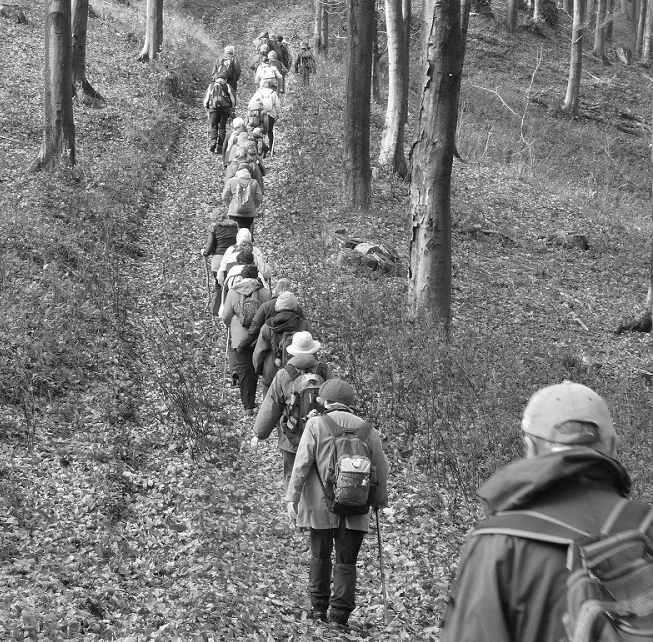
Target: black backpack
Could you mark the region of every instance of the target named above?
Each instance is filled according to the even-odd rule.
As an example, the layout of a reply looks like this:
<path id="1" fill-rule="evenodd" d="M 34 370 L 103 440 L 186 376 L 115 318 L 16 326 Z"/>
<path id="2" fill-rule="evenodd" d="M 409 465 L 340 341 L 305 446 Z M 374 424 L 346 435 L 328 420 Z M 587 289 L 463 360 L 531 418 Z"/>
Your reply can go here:
<path id="1" fill-rule="evenodd" d="M 209 105 L 211 109 L 232 108 L 232 102 L 228 87 L 226 82 L 221 83 L 219 82 L 215 82 L 211 84 L 211 88 L 209 101 Z"/>
<path id="2" fill-rule="evenodd" d="M 238 311 L 237 315 L 241 323 L 244 328 L 249 328 L 260 305 L 260 301 L 257 292 L 255 291 L 247 295 L 243 294 L 239 295 Z"/>
<path id="3" fill-rule="evenodd" d="M 233 75 L 233 59 L 228 56 L 223 56 L 217 68 L 214 73 L 214 79 L 221 78 L 226 80 L 230 80 Z"/>

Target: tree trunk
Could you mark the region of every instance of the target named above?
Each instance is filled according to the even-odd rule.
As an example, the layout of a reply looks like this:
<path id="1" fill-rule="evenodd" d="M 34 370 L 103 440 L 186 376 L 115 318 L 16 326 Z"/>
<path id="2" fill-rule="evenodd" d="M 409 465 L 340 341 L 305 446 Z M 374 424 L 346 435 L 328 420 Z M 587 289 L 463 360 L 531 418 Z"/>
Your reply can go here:
<path id="1" fill-rule="evenodd" d="M 375 5 L 375 14 L 373 36 L 373 54 L 372 77 L 372 95 L 373 99 L 377 104 L 381 104 L 381 95 L 379 65 L 381 56 L 379 52 L 378 37 L 378 12 Z"/>
<path id="2" fill-rule="evenodd" d="M 451 251 L 451 212 L 450 193 L 459 97 L 462 73 L 464 45 L 463 39 L 465 19 L 461 11 L 460 0 L 425 0 L 422 48 L 423 52 L 422 67 L 424 71 L 416 132 L 412 150 L 411 210 L 412 232 L 410 251 L 409 307 L 414 317 L 421 315 L 440 324 L 447 331 L 450 325 L 452 268 Z"/>
<path id="3" fill-rule="evenodd" d="M 86 49 L 88 14 L 89 0 L 72 0 L 72 70 L 73 90 L 74 94 L 85 96 L 89 98 L 93 101 L 98 100 L 103 100 L 103 98 L 91 85 L 87 79 L 86 74 Z"/>
<path id="4" fill-rule="evenodd" d="M 42 144 L 38 157 L 30 166 L 31 171 L 54 169 L 62 158 L 67 158 L 71 164 L 75 165 L 75 136 L 73 112 L 72 79 L 72 42 L 71 19 L 71 0 L 46 0 L 45 35 L 44 92 L 43 109 L 44 119 Z"/>
<path id="5" fill-rule="evenodd" d="M 574 6 L 570 62 L 570 68 L 566 95 L 563 106 L 563 110 L 574 116 L 578 116 L 580 97 L 580 86 L 582 71 L 582 57 L 583 41 L 585 30 L 585 0 L 575 0 Z"/>
<path id="6" fill-rule="evenodd" d="M 644 33 L 647 16 L 647 0 L 640 0 L 639 15 L 637 25 L 636 37 L 634 51 L 635 55 L 640 56 L 642 55 Z"/>
<path id="7" fill-rule="evenodd" d="M 593 55 L 603 61 L 605 54 L 605 33 L 606 11 L 606 0 L 598 0 L 596 7 L 596 19 L 594 43 Z"/>
<path id="8" fill-rule="evenodd" d="M 514 33 L 517 31 L 518 17 L 518 8 L 519 4 L 518 0 L 508 0 L 507 4 L 506 23 L 506 28 L 509 33 Z"/>
<path id="9" fill-rule="evenodd" d="M 568 14 L 572 13 L 573 9 L 573 0 L 563 0 L 563 11 Z"/>
<path id="10" fill-rule="evenodd" d="M 372 61 L 373 55 L 373 28 L 375 0 L 348 0 L 348 23 L 349 33 L 347 53 L 347 72 L 344 127 L 344 144 L 345 170 L 344 191 L 346 203 L 352 208 L 369 209 L 371 205 L 370 125 Z"/>
<path id="11" fill-rule="evenodd" d="M 612 41 L 613 34 L 614 22 L 615 0 L 607 0 L 606 13 L 605 37 L 605 41 L 610 42 Z"/>
<path id="12" fill-rule="evenodd" d="M 322 48 L 321 35 L 322 37 L 322 26 L 323 4 L 322 0 L 314 0 L 314 20 L 313 43 L 313 48 L 316 53 L 320 52 Z"/>
<path id="13" fill-rule="evenodd" d="M 329 4 L 328 0 L 323 0 L 321 4 L 322 4 L 321 33 L 321 44 L 322 52 L 325 57 L 328 57 L 329 47 Z"/>
<path id="14" fill-rule="evenodd" d="M 144 46 L 137 59 L 143 62 L 155 59 L 161 51 L 163 40 L 163 0 L 147 0 L 146 33 Z"/>
<path id="15" fill-rule="evenodd" d="M 543 20 L 541 8 L 542 0 L 534 0 L 533 11 L 533 21 L 537 23 L 537 22 L 541 22 Z"/>
<path id="16" fill-rule="evenodd" d="M 650 6 L 647 9 L 646 21 L 643 39 L 642 47 L 641 64 L 646 67 L 651 67 L 651 53 L 653 33 L 653 11 Z"/>
<path id="17" fill-rule="evenodd" d="M 404 8 L 402 0 L 385 0 L 386 25 L 388 48 L 388 99 L 384 126 L 379 157 L 379 165 L 386 167 L 403 178 L 408 174 L 408 168 L 404 150 L 405 140 L 405 128 L 407 117 L 408 85 L 408 67 L 406 62 L 409 58 L 409 44 L 406 39 L 406 26 L 407 16 L 403 14 Z"/>

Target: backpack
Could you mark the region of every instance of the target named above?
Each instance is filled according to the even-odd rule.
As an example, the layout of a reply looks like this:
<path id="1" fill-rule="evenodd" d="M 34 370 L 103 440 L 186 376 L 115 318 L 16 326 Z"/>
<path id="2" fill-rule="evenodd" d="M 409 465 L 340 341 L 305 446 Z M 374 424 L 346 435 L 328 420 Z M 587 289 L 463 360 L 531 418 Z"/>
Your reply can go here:
<path id="1" fill-rule="evenodd" d="M 240 294 L 239 298 L 237 314 L 242 326 L 245 328 L 249 328 L 260 305 L 259 299 L 256 290 L 248 295 Z"/>
<path id="2" fill-rule="evenodd" d="M 315 73 L 316 69 L 315 64 L 315 60 L 311 52 L 305 53 L 300 53 L 298 56 L 298 67 L 301 71 L 311 73 Z"/>
<path id="3" fill-rule="evenodd" d="M 631 642 L 653 640 L 653 541 L 646 533 L 653 521 L 653 508 L 641 502 L 620 498 L 614 507 L 598 534 L 590 534 L 536 511 L 510 511 L 497 514 L 483 521 L 471 535 L 499 534 L 510 535 L 548 543 L 568 546 L 567 563 L 569 574 L 567 581 L 567 604 L 563 622 L 569 642 Z M 631 526 L 624 530 L 624 524 Z"/>
<path id="4" fill-rule="evenodd" d="M 235 194 L 233 196 L 233 200 L 236 205 L 235 214 L 246 213 L 250 211 L 252 202 L 251 184 L 251 180 L 246 183 L 246 184 L 241 181 L 237 183 Z"/>
<path id="5" fill-rule="evenodd" d="M 285 369 L 291 377 L 292 381 L 290 398 L 284 410 L 281 420 L 281 428 L 291 445 L 298 447 L 309 414 L 313 410 L 320 412 L 324 409 L 317 400 L 319 389 L 325 379 L 325 366 L 319 362 L 315 372 L 309 372 L 302 374 L 298 369 L 291 365 L 286 365 Z"/>
<path id="6" fill-rule="evenodd" d="M 248 121 L 247 125 L 248 129 L 253 128 L 259 127 L 263 129 L 264 127 L 263 109 L 252 109 L 248 111 Z"/>
<path id="7" fill-rule="evenodd" d="M 209 100 L 209 105 L 211 109 L 226 108 L 232 108 L 232 102 L 226 82 L 224 83 L 215 82 L 211 84 L 211 88 Z"/>
<path id="8" fill-rule="evenodd" d="M 274 100 L 273 102 L 274 93 L 272 90 L 271 92 L 259 93 L 259 95 L 263 104 L 264 108 L 267 112 L 269 114 L 274 112 Z M 275 80 L 274 87 L 270 87 L 270 89 L 275 89 L 276 85 L 276 81 Z"/>
<path id="9" fill-rule="evenodd" d="M 368 440 L 373 428 L 369 422 L 365 422 L 357 429 L 345 428 L 336 423 L 328 414 L 323 414 L 322 418 L 326 423 L 333 437 L 332 452 L 330 456 L 330 463 L 325 482 L 323 483 L 318 470 L 318 475 L 330 512 L 342 516 L 367 514 L 371 505 L 375 502 L 376 473 L 371 460 L 372 455 Z"/>
<path id="10" fill-rule="evenodd" d="M 270 66 L 261 68 L 260 81 L 273 81 L 273 83 L 276 87 L 277 82 L 276 77 L 276 67 Z"/>
<path id="11" fill-rule="evenodd" d="M 293 336 L 298 331 L 294 329 L 284 331 L 281 333 L 272 332 L 270 343 L 272 355 L 281 361 L 282 366 L 286 365 L 290 355 L 287 352 L 287 347 L 291 345 Z"/>
<path id="12" fill-rule="evenodd" d="M 220 61 L 219 65 L 214 73 L 214 79 L 221 78 L 227 80 L 231 79 L 233 72 L 233 62 L 232 58 L 228 56 L 224 56 Z"/>

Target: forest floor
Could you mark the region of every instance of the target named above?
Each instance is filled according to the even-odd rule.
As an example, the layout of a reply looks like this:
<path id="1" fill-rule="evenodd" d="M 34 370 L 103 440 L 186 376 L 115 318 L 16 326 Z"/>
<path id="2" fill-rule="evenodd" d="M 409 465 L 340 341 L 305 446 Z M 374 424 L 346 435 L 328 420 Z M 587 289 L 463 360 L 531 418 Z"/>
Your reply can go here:
<path id="1" fill-rule="evenodd" d="M 380 428 L 391 460 L 390 508 L 380 516 L 390 622 L 385 625 L 375 524 L 364 542 L 359 564 L 358 603 L 349 634 L 307 620 L 308 536 L 288 527 L 282 497 L 281 459 L 273 437 L 250 453 L 253 418 L 244 418 L 237 392 L 223 381 L 225 327 L 205 312 L 205 269 L 200 255 L 211 210 L 220 206 L 223 168 L 218 158 L 206 152 L 206 120 L 199 102 L 185 108 L 170 154 L 143 202 L 134 252 L 119 264 L 127 312 L 115 360 L 103 375 L 108 389 L 70 393 L 66 409 L 54 402 L 43 411 L 31 449 L 22 440 L 15 408 L 3 404 L 0 462 L 0 543 L 0 639 L 162 641 L 211 640 L 439 640 L 438 623 L 463 540 L 480 511 L 449 475 L 427 475 L 422 460 L 399 448 L 400 419 Z M 639 373 L 651 369 L 650 336 L 615 337 L 613 326 L 642 300 L 651 218 L 640 210 L 614 203 L 614 215 L 600 206 L 600 184 L 588 182 L 571 188 L 533 176 L 529 150 L 544 154 L 527 135 L 525 147 L 513 120 L 513 149 L 493 150 L 514 164 L 492 158 L 492 121 L 484 145 L 474 151 L 475 119 L 485 107 L 477 76 L 466 79 L 469 102 L 461 105 L 461 150 L 468 163 L 454 167 L 454 329 L 466 351 L 457 366 L 475 384 L 451 400 L 462 407 L 479 405 L 502 432 L 483 443 L 491 464 L 458 451 L 453 469 L 465 473 L 466 492 L 496 466 L 518 455 L 517 428 L 522 405 L 536 386 L 563 377 L 606 385 L 619 425 L 651 430 L 639 414 L 651 406 L 651 392 Z M 387 243 L 407 255 L 406 185 L 383 175 L 375 185 L 375 209 L 367 215 L 343 211 L 339 204 L 339 130 L 343 99 L 325 64 L 321 84 L 303 91 L 292 78 L 278 126 L 277 156 L 267 161 L 265 216 L 256 223 L 255 236 L 276 275 L 292 279 L 313 318 L 327 357 L 341 376 L 360 377 L 350 351 L 379 353 L 376 375 L 384 375 L 391 336 L 342 339 L 337 326 L 363 309 L 362 334 L 382 297 L 404 306 L 405 279 L 388 279 L 334 264 L 333 229 L 345 227 L 350 235 Z M 85 111 L 79 134 L 88 157 L 95 145 L 135 144 L 129 137 L 132 95 L 150 86 L 149 70 L 130 61 L 138 39 L 126 27 L 129 10 L 100 6 L 103 16 L 91 42 L 114 66 L 93 65 L 94 81 L 120 92 L 121 107 L 109 106 L 104 119 Z M 245 50 L 264 24 L 297 40 L 311 22 L 305 10 L 278 7 L 272 22 L 255 13 L 255 3 L 238 3 L 227 22 L 206 27 L 203 38 Z M 503 76 L 516 42 L 506 43 L 497 26 L 472 23 L 468 58 L 480 75 L 495 66 Z M 625 432 L 624 451 L 638 495 L 650 498 L 652 477 L 647 440 Z M 2 142 L 6 168 L 25 164 L 36 145 L 15 144 L 25 135 L 38 138 L 38 103 L 33 101 L 23 130 L 6 131 L 15 143 Z M 5 168 L 3 204 L 24 216 L 35 182 Z M 31 52 L 41 37 L 33 25 L 27 38 L 2 24 L 17 44 L 6 56 L 23 52 L 11 78 L 38 71 Z M 558 229 L 587 232 L 593 245 L 587 253 L 546 242 Z M 627 151 L 647 159 L 645 142 L 631 147 L 611 131 L 603 156 L 617 159 Z M 563 63 L 541 68 L 540 101 L 549 102 Z M 536 130 L 543 147 L 556 145 L 560 132 Z M 246 69 L 239 89 L 242 102 L 254 90 Z M 116 119 L 122 132 L 103 136 L 100 124 Z M 595 90 L 622 86 L 605 71 Z M 367 407 L 378 410 L 389 391 L 381 388 Z M 460 420 L 452 429 L 463 436 L 479 431 Z M 526 53 L 518 70 L 528 84 L 531 61 Z M 206 432 L 195 457 L 193 431 Z M 100 167 L 95 166 L 87 185 L 101 180 Z M 237 11 L 249 11 L 247 25 L 236 19 Z M 530 34 L 521 33 L 517 43 L 527 48 Z M 631 108 L 646 104 L 636 91 Z"/>

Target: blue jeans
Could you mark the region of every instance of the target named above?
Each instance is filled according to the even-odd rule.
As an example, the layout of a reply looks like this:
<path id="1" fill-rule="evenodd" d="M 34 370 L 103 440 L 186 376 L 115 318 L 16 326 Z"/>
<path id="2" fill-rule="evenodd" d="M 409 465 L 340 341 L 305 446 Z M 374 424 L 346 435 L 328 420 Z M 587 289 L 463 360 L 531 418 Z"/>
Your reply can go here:
<path id="1" fill-rule="evenodd" d="M 331 618 L 345 625 L 355 607 L 356 563 L 365 532 L 345 528 L 345 518 L 342 517 L 338 528 L 330 529 L 310 529 L 311 562 L 309 568 L 309 592 L 313 609 L 326 613 L 329 603 L 331 607 Z M 331 556 L 335 540 L 335 566 L 333 574 L 333 594 L 331 590 L 331 573 L 332 569 Z"/>

